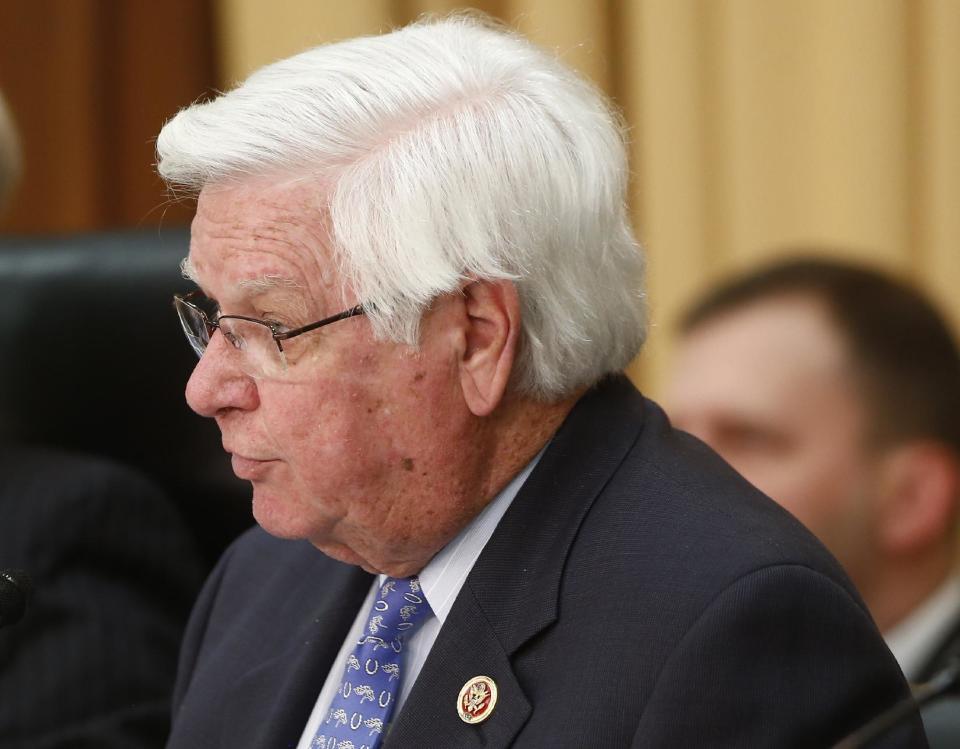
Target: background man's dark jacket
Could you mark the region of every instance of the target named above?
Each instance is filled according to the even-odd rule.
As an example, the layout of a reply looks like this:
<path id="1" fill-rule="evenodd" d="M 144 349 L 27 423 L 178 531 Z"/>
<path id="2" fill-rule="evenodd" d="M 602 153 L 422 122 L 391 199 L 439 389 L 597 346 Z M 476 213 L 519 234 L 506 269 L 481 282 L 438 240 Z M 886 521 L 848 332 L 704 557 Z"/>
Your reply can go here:
<path id="1" fill-rule="evenodd" d="M 32 574 L 37 590 L 23 620 L 0 630 L 0 749 L 146 749 L 163 746 L 169 727 L 169 705 L 180 641 L 192 601 L 200 585 L 200 563 L 192 547 L 192 538 L 167 498 L 137 473 L 102 460 L 47 451 L 0 447 L 0 568 L 20 567 Z"/>
<path id="2" fill-rule="evenodd" d="M 662 412 L 622 378 L 611 379 L 584 397 L 567 419 L 496 530 L 468 578 L 384 746 L 393 749 L 450 749 L 518 747 L 825 747 L 908 693 L 905 683 L 862 602 L 834 560 L 796 520 L 750 486 L 696 439 L 671 429 Z M 275 540 L 256 528 L 226 552 L 193 613 L 181 658 L 171 749 L 295 747 L 333 661 L 371 583 L 370 575 L 327 559 L 307 543 Z M 462 684 L 480 673 L 495 679 L 500 701 L 487 721 L 471 726 L 460 721 L 455 706 Z M 918 718 L 884 746 L 925 746 Z"/>

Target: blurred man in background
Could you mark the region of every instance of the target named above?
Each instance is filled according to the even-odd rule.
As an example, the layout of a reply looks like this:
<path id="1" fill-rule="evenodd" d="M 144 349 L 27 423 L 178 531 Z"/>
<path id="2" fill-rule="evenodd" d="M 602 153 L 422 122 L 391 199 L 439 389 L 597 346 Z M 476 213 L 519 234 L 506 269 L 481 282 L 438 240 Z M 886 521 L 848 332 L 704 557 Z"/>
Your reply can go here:
<path id="1" fill-rule="evenodd" d="M 909 680 L 925 681 L 960 650 L 960 581 L 956 574 L 958 498 L 960 491 L 960 354 L 944 319 L 917 290 L 875 271 L 831 260 L 806 259 L 778 263 L 735 279 L 710 291 L 682 318 L 682 337 L 670 380 L 667 399 L 673 423 L 706 441 L 754 484 L 789 510 L 822 540 L 851 575 Z"/>
<path id="2" fill-rule="evenodd" d="M 200 580 L 200 563 L 190 535 L 172 504 L 155 486 L 133 470 L 98 458 L 77 456 L 45 448 L 1 444 L 0 449 L 0 569 L 19 568 L 29 572 L 37 589 L 23 619 L 0 630 L 0 749 L 143 749 L 163 746 L 169 725 L 169 703 L 181 633 Z M 0 97 L 0 209 L 17 183 L 21 160 L 12 120 Z M 64 361 L 64 387 L 68 387 L 69 362 Z"/>

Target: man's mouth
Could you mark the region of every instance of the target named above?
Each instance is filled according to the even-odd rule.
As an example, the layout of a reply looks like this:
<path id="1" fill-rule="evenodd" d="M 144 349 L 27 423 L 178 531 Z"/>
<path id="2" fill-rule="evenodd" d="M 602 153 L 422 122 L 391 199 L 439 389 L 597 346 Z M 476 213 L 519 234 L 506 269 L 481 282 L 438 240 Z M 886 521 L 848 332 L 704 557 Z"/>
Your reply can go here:
<path id="1" fill-rule="evenodd" d="M 231 458 L 232 467 L 233 471 L 237 477 L 246 480 L 255 480 L 263 478 L 275 460 L 261 460 L 250 458 L 237 454 L 233 454 Z"/>

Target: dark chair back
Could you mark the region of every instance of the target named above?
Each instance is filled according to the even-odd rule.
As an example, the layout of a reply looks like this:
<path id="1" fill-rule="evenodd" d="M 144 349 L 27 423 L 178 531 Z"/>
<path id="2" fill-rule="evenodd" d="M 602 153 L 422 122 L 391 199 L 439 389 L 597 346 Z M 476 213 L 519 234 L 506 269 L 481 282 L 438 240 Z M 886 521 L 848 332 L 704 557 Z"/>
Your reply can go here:
<path id="1" fill-rule="evenodd" d="M 61 237 L 0 238 L 0 441 L 53 446 L 107 456 L 140 469 L 163 487 L 180 508 L 208 560 L 214 559 L 229 540 L 250 524 L 249 486 L 233 477 L 215 424 L 192 413 L 184 402 L 184 386 L 196 360 L 182 334 L 171 301 L 172 293 L 189 289 L 190 284 L 181 277 L 178 264 L 188 251 L 187 230 L 153 230 Z"/>

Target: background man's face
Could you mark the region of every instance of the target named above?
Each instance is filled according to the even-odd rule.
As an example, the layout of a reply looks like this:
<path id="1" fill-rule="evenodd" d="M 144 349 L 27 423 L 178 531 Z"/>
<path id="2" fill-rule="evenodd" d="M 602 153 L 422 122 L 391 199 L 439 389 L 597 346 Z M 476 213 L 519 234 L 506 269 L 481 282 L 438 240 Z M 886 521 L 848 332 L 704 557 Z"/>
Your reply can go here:
<path id="1" fill-rule="evenodd" d="M 418 349 L 374 340 L 369 320 L 359 315 L 285 342 L 291 367 L 285 380 L 257 379 L 244 372 L 235 349 L 217 332 L 186 387 L 192 409 L 217 421 L 237 475 L 252 482 L 254 516 L 265 529 L 279 537 L 306 538 L 336 558 L 378 570 L 397 561 L 384 555 L 403 556 L 452 521 L 438 510 L 449 494 L 440 488 L 450 479 L 445 462 L 456 448 L 459 412 L 450 376 L 456 371 L 441 335 L 434 335 L 430 315 L 423 325 L 425 344 Z M 256 183 L 202 191 L 192 231 L 190 263 L 205 294 L 218 302 L 222 313 L 276 320 L 292 328 L 332 315 L 363 300 L 343 297 L 313 185 Z"/>
<path id="2" fill-rule="evenodd" d="M 666 401 L 674 424 L 710 444 L 747 479 L 790 511 L 829 547 L 856 582 L 869 561 L 873 523 L 871 517 L 875 478 L 865 443 L 865 412 L 848 367 L 847 354 L 824 309 L 814 300 L 801 297 L 778 297 L 756 302 L 721 315 L 691 332 L 680 344 Z"/>

